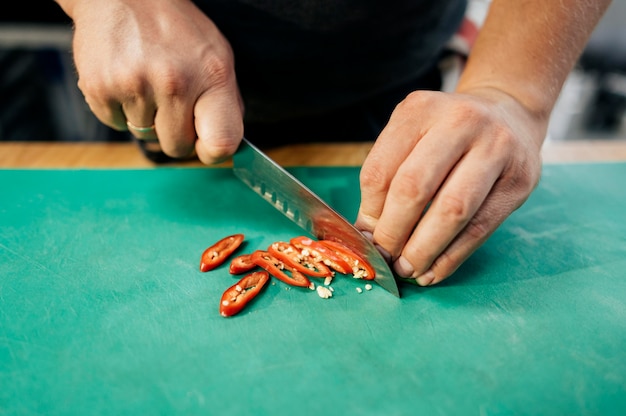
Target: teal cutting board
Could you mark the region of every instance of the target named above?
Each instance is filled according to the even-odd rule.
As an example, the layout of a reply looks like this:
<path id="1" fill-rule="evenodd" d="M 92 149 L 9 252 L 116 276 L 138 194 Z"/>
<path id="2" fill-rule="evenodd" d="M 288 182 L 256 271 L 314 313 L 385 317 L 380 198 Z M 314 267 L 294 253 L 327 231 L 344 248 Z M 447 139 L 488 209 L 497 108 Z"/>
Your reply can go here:
<path id="1" fill-rule="evenodd" d="M 245 252 L 303 233 L 223 168 L 161 168 L 145 170 L 0 170 L 0 414 L 49 415 L 161 415 L 184 414 L 225 415 L 580 415 L 624 415 L 626 404 L 626 163 L 546 166 L 541 183 L 531 197 L 451 279 L 432 288 L 401 285 L 401 300 L 378 288 L 358 294 L 363 282 L 348 278 L 334 279 L 334 298 L 322 299 L 314 292 L 274 281 L 241 315 L 226 319 L 218 314 L 220 294 L 237 280 L 223 267 L 209 273 L 199 272 L 200 255 L 209 244 L 230 233 L 246 234 Z M 295 168 L 290 171 L 352 221 L 359 203 L 358 168 Z"/>

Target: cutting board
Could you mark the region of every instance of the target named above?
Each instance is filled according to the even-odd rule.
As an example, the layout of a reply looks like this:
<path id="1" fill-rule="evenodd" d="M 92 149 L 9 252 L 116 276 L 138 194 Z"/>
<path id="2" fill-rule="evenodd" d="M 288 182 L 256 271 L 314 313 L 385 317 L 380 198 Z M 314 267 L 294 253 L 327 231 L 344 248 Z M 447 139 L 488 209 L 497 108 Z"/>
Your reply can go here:
<path id="1" fill-rule="evenodd" d="M 245 186 L 226 168 L 162 168 L 143 170 L 0 170 L 0 413 L 61 415 L 182 414 L 229 415 L 362 415 L 625 414 L 626 402 L 626 164 L 546 165 L 541 183 L 527 202 L 448 281 L 428 289 L 402 284 L 400 300 L 378 287 L 358 293 L 364 282 L 348 278 L 335 278 L 333 298 L 321 299 L 314 291 L 289 287 L 276 280 L 239 316 L 224 319 L 217 311 L 221 293 L 236 281 L 225 266 L 208 273 L 199 272 L 200 253 L 219 238 L 234 233 L 245 233 L 244 253 L 303 233 Z M 352 221 L 359 203 L 358 168 L 295 168 L 291 172 Z"/>

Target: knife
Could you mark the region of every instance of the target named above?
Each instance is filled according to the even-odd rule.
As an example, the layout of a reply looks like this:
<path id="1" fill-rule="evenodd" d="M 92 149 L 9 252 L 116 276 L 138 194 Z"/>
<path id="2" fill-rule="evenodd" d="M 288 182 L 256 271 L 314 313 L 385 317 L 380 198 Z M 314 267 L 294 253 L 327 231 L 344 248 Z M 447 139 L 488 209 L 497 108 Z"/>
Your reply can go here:
<path id="1" fill-rule="evenodd" d="M 235 175 L 254 191 L 283 214 L 303 229 L 318 239 L 327 239 L 341 242 L 369 262 L 375 270 L 376 274 L 374 281 L 383 288 L 397 297 L 400 297 L 399 289 L 389 266 L 375 246 L 358 230 L 340 214 L 333 209 L 319 197 L 292 175 L 244 138 L 233 158 L 233 170 Z"/>

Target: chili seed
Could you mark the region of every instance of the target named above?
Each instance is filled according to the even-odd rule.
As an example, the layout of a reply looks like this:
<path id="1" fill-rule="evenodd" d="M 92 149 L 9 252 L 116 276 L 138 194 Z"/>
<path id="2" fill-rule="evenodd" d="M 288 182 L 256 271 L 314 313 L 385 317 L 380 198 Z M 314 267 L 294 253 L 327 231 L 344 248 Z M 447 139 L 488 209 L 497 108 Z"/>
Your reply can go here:
<path id="1" fill-rule="evenodd" d="M 332 291 L 328 288 L 324 286 L 318 286 L 317 289 L 317 293 L 320 298 L 327 299 L 332 297 Z"/>

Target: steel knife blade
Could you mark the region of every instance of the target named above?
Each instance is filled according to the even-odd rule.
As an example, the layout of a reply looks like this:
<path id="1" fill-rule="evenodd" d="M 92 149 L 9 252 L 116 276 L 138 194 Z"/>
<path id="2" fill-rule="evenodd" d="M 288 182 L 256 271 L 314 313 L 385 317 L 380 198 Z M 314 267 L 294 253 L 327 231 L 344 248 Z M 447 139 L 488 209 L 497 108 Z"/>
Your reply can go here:
<path id="1" fill-rule="evenodd" d="M 305 230 L 319 239 L 328 239 L 338 241 L 347 246 L 368 261 L 376 271 L 375 282 L 383 288 L 397 297 L 401 296 L 393 274 L 384 258 L 369 240 L 347 220 L 301 182 L 252 144 L 244 137 L 239 148 L 233 157 L 233 168 L 234 174 L 255 192 L 272 205 L 284 215 Z"/>

